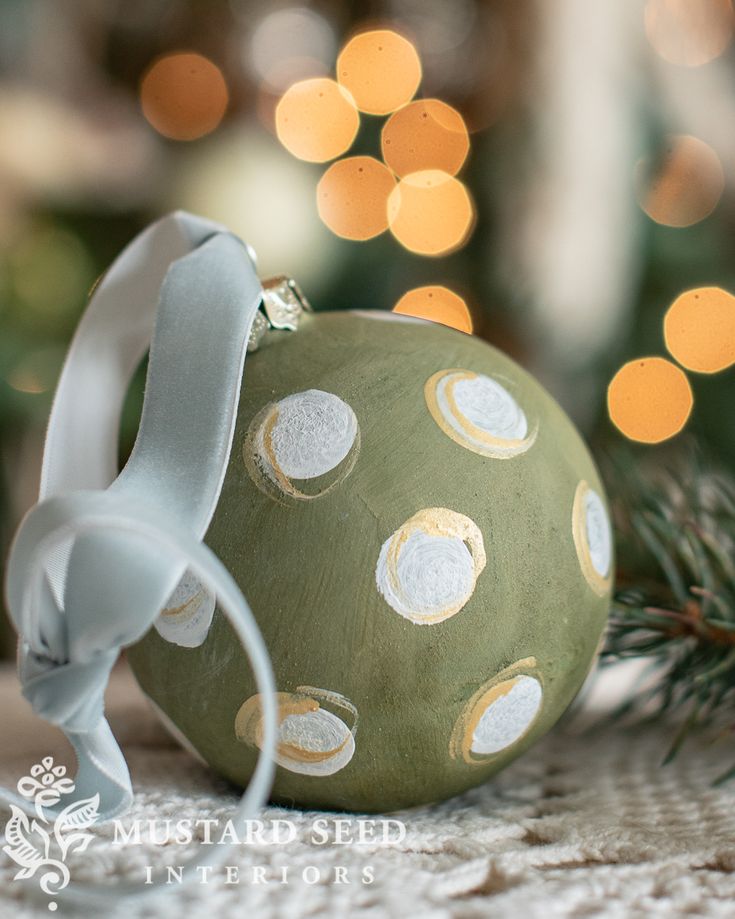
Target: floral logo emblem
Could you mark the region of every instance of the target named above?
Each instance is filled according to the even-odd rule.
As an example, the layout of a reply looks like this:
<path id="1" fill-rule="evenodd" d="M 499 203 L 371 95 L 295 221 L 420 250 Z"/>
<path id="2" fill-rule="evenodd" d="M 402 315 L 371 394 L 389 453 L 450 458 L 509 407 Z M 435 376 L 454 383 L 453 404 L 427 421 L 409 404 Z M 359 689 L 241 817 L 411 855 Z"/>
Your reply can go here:
<path id="1" fill-rule="evenodd" d="M 31 818 L 18 807 L 11 804 L 12 814 L 5 828 L 6 845 L 2 849 L 21 867 L 13 879 L 28 879 L 41 872 L 39 883 L 42 890 L 50 896 L 66 887 L 70 880 L 70 873 L 65 861 L 69 852 L 84 852 L 94 835 L 84 831 L 98 819 L 99 794 L 82 800 L 75 800 L 60 811 L 52 821 L 44 809 L 55 807 L 64 795 L 71 794 L 75 789 L 75 783 L 66 776 L 66 767 L 62 765 L 55 766 L 53 758 L 48 756 L 31 768 L 30 775 L 21 778 L 17 784 L 18 793 L 33 802 L 36 816 Z M 49 901 L 49 910 L 56 910 L 56 901 Z"/>

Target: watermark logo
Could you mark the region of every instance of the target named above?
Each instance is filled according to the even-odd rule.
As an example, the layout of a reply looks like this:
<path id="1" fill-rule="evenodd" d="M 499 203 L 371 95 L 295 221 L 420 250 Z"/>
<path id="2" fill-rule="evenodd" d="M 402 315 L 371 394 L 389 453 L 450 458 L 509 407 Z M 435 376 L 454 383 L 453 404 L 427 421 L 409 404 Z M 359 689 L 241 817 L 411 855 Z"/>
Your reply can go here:
<path id="1" fill-rule="evenodd" d="M 46 809 L 57 807 L 62 797 L 74 793 L 75 783 L 66 776 L 66 767 L 62 765 L 55 766 L 53 758 L 48 756 L 31 768 L 30 774 L 20 779 L 17 784 L 18 793 L 33 803 L 36 816 L 30 817 L 17 806 L 11 805 L 11 815 L 5 829 L 6 845 L 2 848 L 20 867 L 13 879 L 29 879 L 40 873 L 39 885 L 47 895 L 52 896 L 65 888 L 70 882 L 70 873 L 65 861 L 71 852 L 84 852 L 94 835 L 85 831 L 98 820 L 99 794 L 80 800 L 73 801 L 56 814 L 47 814 Z M 58 906 L 52 899 L 48 905 L 53 912 Z"/>
<path id="2" fill-rule="evenodd" d="M 321 858 L 313 864 L 290 866 L 281 858 L 258 865 L 249 857 L 246 864 L 224 864 L 225 853 L 214 863 L 197 864 L 197 850 L 217 845 L 235 851 L 255 850 L 256 854 L 270 847 L 308 846 L 316 852 L 355 846 L 371 853 L 377 847 L 400 845 L 406 835 L 406 824 L 395 818 L 356 816 L 307 816 L 297 819 L 284 818 L 227 820 L 209 817 L 171 819 L 154 816 L 146 820 L 114 821 L 114 838 L 107 837 L 108 846 L 124 849 L 143 846 L 146 850 L 175 846 L 196 850 L 181 860 L 164 866 L 144 865 L 143 885 L 181 885 L 185 883 L 239 885 L 333 884 L 338 885 L 371 885 L 375 879 L 373 865 L 351 859 L 349 864 L 338 864 L 335 858 Z M 46 756 L 16 783 L 19 794 L 29 802 L 28 807 L 11 806 L 11 816 L 6 824 L 3 850 L 19 867 L 13 879 L 27 881 L 36 878 L 41 890 L 51 899 L 70 884 L 70 870 L 65 861 L 70 853 L 84 853 L 95 834 L 86 831 L 102 819 L 99 813 L 100 794 L 79 800 L 73 799 L 64 807 L 63 797 L 73 796 L 75 786 L 64 765 L 56 765 L 52 756 Z M 49 898 L 48 908 L 54 912 L 59 904 Z"/>

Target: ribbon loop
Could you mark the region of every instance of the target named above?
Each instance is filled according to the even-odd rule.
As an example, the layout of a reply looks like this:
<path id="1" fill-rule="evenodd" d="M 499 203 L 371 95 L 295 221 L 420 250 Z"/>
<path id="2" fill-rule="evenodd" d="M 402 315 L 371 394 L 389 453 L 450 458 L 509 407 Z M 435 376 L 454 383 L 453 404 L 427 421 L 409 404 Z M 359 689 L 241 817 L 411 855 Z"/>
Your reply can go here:
<path id="1" fill-rule="evenodd" d="M 11 548 L 6 581 L 8 609 L 19 634 L 19 671 L 24 693 L 38 714 L 64 729 L 79 759 L 74 799 L 99 795 L 101 821 L 125 813 L 133 798 L 126 762 L 104 718 L 104 692 L 119 649 L 136 641 L 149 629 L 187 566 L 216 597 L 248 654 L 263 701 L 264 738 L 257 766 L 236 814 L 244 819 L 266 800 L 272 777 L 277 728 L 275 691 L 269 658 L 247 603 L 227 570 L 201 541 L 217 505 L 231 449 L 247 342 L 262 292 L 248 247 L 221 227 L 179 211 L 148 228 L 128 246 L 100 282 L 76 331 L 55 395 L 46 439 L 39 503 L 25 516 Z M 150 344 L 150 352 L 142 419 L 132 456 L 117 479 L 115 460 L 120 413 L 132 374 Z M 33 805 L 21 796 L 0 788 L 0 799 L 29 812 Z M 151 892 L 151 886 L 127 885 L 125 893 Z"/>

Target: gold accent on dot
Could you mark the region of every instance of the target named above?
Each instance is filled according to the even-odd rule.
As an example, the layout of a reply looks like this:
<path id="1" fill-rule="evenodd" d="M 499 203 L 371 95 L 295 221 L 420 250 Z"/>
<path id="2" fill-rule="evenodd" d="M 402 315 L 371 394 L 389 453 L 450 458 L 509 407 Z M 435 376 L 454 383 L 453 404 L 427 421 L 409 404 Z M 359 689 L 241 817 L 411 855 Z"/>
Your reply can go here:
<path id="1" fill-rule="evenodd" d="M 295 692 L 277 692 L 275 696 L 278 712 L 279 738 L 276 749 L 276 763 L 292 772 L 320 777 L 330 775 L 346 766 L 351 759 L 355 748 L 354 740 L 358 718 L 356 707 L 341 694 L 308 686 L 298 686 Z M 262 750 L 263 728 L 261 694 L 254 694 L 242 704 L 235 718 L 234 729 L 237 740 Z M 284 737 L 284 722 L 291 718 L 304 719 L 290 741 Z M 349 714 L 353 722 L 351 730 L 343 720 L 321 705 L 320 700 Z M 337 742 L 322 750 L 317 747 L 330 739 Z"/>
<path id="2" fill-rule="evenodd" d="M 465 705 L 453 728 L 449 745 L 449 754 L 452 759 L 461 759 L 469 765 L 482 765 L 515 746 L 524 739 L 537 721 L 543 706 L 543 688 L 535 657 L 531 656 L 520 660 L 496 674 L 478 688 Z M 476 741 L 475 733 L 481 720 L 494 704 L 511 693 L 524 679 L 537 684 L 541 699 L 529 719 L 528 712 L 524 713 L 525 722 L 515 736 L 511 736 L 505 745 L 487 753 L 478 753 L 472 749 Z"/>
<path id="3" fill-rule="evenodd" d="M 451 368 L 436 372 L 426 382 L 424 388 L 425 401 L 433 419 L 441 430 L 457 444 L 479 455 L 501 459 L 507 459 L 525 453 L 535 442 L 539 427 L 535 424 L 525 436 L 505 438 L 493 435 L 486 430 L 476 425 L 465 416 L 458 405 L 455 395 L 455 386 L 463 380 L 487 380 L 503 394 L 522 412 L 522 410 L 513 396 L 504 385 L 497 380 L 475 372 L 459 368 Z M 440 389 L 444 382 L 443 392 L 446 408 L 440 404 Z"/>

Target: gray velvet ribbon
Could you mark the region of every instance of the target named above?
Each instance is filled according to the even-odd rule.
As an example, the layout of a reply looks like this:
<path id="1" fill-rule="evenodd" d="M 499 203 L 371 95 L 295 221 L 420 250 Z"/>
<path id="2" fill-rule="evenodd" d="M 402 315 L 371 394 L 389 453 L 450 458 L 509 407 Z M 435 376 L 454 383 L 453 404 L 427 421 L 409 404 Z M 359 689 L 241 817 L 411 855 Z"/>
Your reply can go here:
<path id="1" fill-rule="evenodd" d="M 234 817 L 251 815 L 267 798 L 272 778 L 277 725 L 273 679 L 268 655 L 247 603 L 229 573 L 202 541 L 218 500 L 231 448 L 248 335 L 263 293 L 248 248 L 224 228 L 188 214 L 175 213 L 150 226 L 125 249 L 98 285 L 74 337 L 55 396 L 46 438 L 39 503 L 25 516 L 11 548 L 6 583 L 8 609 L 19 634 L 19 673 L 24 693 L 38 715 L 65 730 L 78 758 L 74 797 L 80 800 L 98 793 L 100 821 L 125 814 L 133 798 L 128 767 L 104 717 L 104 691 L 119 651 L 147 632 L 187 567 L 212 591 L 247 651 L 263 701 L 264 744 L 256 770 Z M 120 413 L 132 375 L 149 346 L 150 352 L 143 412 L 133 453 L 118 475 L 116 456 Z M 32 801 L 0 788 L 0 799 L 32 813 Z M 83 900 L 95 893 L 71 885 L 63 895 Z M 197 864 L 219 859 L 223 851 L 197 857 Z M 144 889 L 128 884 L 125 893 Z"/>

